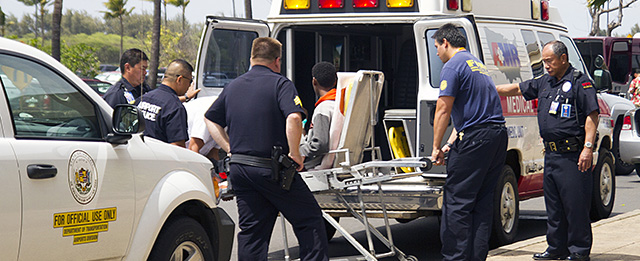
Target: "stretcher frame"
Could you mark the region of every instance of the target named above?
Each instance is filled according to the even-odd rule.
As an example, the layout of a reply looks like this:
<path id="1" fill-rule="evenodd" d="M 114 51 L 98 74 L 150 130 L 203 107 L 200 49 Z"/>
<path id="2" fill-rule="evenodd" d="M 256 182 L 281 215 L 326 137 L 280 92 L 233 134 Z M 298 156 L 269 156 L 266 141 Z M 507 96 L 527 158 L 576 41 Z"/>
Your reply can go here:
<path id="1" fill-rule="evenodd" d="M 382 189 L 382 183 L 404 178 L 417 176 L 430 169 L 432 165 L 430 160 L 425 158 L 404 158 L 387 161 L 381 160 L 380 148 L 375 146 L 374 133 L 374 128 L 377 123 L 377 107 L 384 82 L 384 73 L 376 71 L 360 71 L 356 73 L 347 95 L 349 99 L 337 149 L 328 152 L 335 155 L 334 168 L 308 171 L 299 173 L 312 192 L 333 192 L 347 208 L 349 213 L 363 225 L 367 240 L 368 248 L 366 248 L 352 236 L 331 216 L 323 210 L 322 214 L 324 219 L 332 226 L 362 255 L 365 260 L 375 260 L 388 257 L 395 256 L 400 260 L 418 260 L 413 256 L 407 255 L 394 245 Z M 386 237 L 370 224 L 362 192 L 362 185 L 377 185 L 379 203 L 382 207 L 383 218 L 387 235 Z M 355 210 L 339 192 L 354 188 L 357 192 L 357 197 L 360 211 Z M 390 250 L 387 252 L 377 253 L 374 247 L 373 240 L 374 236 Z M 365 151 L 371 152 L 371 161 L 355 164 L 351 162 L 361 162 Z M 415 172 L 403 173 L 395 172 L 402 167 L 412 168 Z M 285 252 L 288 259 L 288 247 L 285 241 Z"/>

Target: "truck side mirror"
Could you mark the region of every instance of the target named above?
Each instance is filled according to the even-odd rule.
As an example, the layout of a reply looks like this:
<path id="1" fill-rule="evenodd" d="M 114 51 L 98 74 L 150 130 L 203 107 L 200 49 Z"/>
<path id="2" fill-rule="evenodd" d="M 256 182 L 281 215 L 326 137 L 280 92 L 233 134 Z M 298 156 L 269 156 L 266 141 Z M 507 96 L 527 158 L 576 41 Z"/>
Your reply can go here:
<path id="1" fill-rule="evenodd" d="M 598 69 L 594 71 L 594 81 L 596 90 L 611 90 L 612 86 L 611 74 L 608 70 Z"/>
<path id="2" fill-rule="evenodd" d="M 596 68 L 601 69 L 602 69 L 602 68 L 604 64 L 604 59 L 602 55 L 598 55 L 594 60 L 594 64 Z"/>
<path id="3" fill-rule="evenodd" d="M 145 121 L 141 112 L 136 106 L 127 104 L 117 105 L 114 110 L 113 115 L 112 124 L 114 133 L 109 133 L 107 136 L 107 141 L 111 143 L 120 144 L 125 144 L 130 139 L 132 134 L 135 134 L 143 132 L 145 128 Z"/>

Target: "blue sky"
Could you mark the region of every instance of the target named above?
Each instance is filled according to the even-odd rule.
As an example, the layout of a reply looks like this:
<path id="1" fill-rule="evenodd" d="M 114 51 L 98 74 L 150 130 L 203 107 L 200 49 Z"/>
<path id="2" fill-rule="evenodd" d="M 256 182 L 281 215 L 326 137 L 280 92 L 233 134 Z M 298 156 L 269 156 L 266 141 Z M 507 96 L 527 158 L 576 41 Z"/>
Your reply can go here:
<path id="1" fill-rule="evenodd" d="M 591 20 L 586 7 L 586 0 L 550 0 L 551 5 L 558 8 L 563 20 L 569 31 L 571 37 L 588 36 Z M 235 14 L 240 17 L 244 17 L 244 0 L 191 0 L 191 3 L 187 6 L 186 11 L 187 18 L 191 23 L 204 22 L 205 15 L 210 14 L 218 15 L 233 16 L 234 12 L 232 3 L 235 3 Z M 63 9 L 73 9 L 77 10 L 82 9 L 95 16 L 103 16 L 100 12 L 106 10 L 103 4 L 107 0 L 64 0 L 63 5 Z M 640 21 L 640 2 L 636 2 L 631 8 L 625 9 L 623 19 L 623 26 L 615 30 L 613 34 L 627 34 L 632 26 Z M 5 13 L 12 13 L 20 19 L 25 12 L 30 14 L 34 12 L 34 8 L 26 6 L 16 0 L 0 0 L 0 5 Z M 266 19 L 271 1 L 272 0 L 253 0 L 253 17 L 259 19 Z M 140 0 L 129 0 L 128 5 L 135 6 L 134 12 L 139 13 L 143 11 L 148 13 L 152 13 L 153 7 L 151 2 Z M 170 18 L 180 15 L 181 11 L 178 7 L 168 6 L 167 14 Z M 606 18 L 606 14 L 601 17 L 601 28 L 605 28 Z M 610 20 L 617 19 L 617 13 L 611 13 Z M 612 6 L 617 5 L 617 1 L 613 1 Z"/>

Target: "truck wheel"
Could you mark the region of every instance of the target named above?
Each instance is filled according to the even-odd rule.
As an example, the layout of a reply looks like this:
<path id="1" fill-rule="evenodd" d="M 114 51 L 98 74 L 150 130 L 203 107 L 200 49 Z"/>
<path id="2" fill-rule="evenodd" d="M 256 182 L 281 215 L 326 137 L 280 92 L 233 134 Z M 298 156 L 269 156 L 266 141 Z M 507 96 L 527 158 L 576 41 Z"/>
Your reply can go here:
<path id="1" fill-rule="evenodd" d="M 618 175 L 627 175 L 631 173 L 634 169 L 636 167 L 632 164 L 627 163 L 621 160 L 619 149 L 619 136 L 621 128 L 621 126 L 617 126 L 614 130 L 614 140 L 611 152 L 614 154 L 615 160 L 615 174 Z"/>
<path id="2" fill-rule="evenodd" d="M 593 185 L 590 215 L 592 221 L 597 221 L 609 217 L 613 208 L 615 197 L 615 168 L 611 154 L 607 149 L 601 149 L 599 155 L 600 155 L 596 166 L 593 171 Z"/>
<path id="3" fill-rule="evenodd" d="M 325 220 L 324 219 L 325 227 L 325 231 L 327 236 L 327 240 L 331 240 L 335 234 L 336 232 L 336 228 L 331 225 L 330 223 Z M 332 217 L 337 221 L 335 222 L 339 222 L 340 218 L 341 217 Z"/>
<path id="4" fill-rule="evenodd" d="M 173 261 L 190 260 L 205 260 L 210 261 L 214 260 L 212 245 L 203 227 L 192 218 L 182 217 L 175 220 L 165 226 L 160 233 L 156 242 L 152 250 L 148 260 L 169 260 Z"/>
<path id="5" fill-rule="evenodd" d="M 492 230 L 491 240 L 490 244 L 495 247 L 505 245 L 513 242 L 517 233 L 519 214 L 519 200 L 517 183 L 515 178 L 515 174 L 511 167 L 507 165 L 505 165 L 499 178 L 494 194 L 494 207 Z"/>

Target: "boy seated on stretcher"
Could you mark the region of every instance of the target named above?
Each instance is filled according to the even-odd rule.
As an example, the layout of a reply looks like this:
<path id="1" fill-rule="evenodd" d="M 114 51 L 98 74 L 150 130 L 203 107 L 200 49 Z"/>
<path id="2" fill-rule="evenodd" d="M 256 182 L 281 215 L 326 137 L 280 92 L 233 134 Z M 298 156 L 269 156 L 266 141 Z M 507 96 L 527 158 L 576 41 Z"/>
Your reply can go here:
<path id="1" fill-rule="evenodd" d="M 328 62 L 321 62 L 313 66 L 312 71 L 312 85 L 317 97 L 320 97 L 316 103 L 308 134 L 302 140 L 300 146 L 300 152 L 304 159 L 304 165 L 305 169 L 310 170 L 319 165 L 322 161 L 324 155 L 329 151 L 330 145 L 330 132 L 331 120 L 334 112 L 336 95 L 336 88 L 337 76 L 335 66 Z"/>

